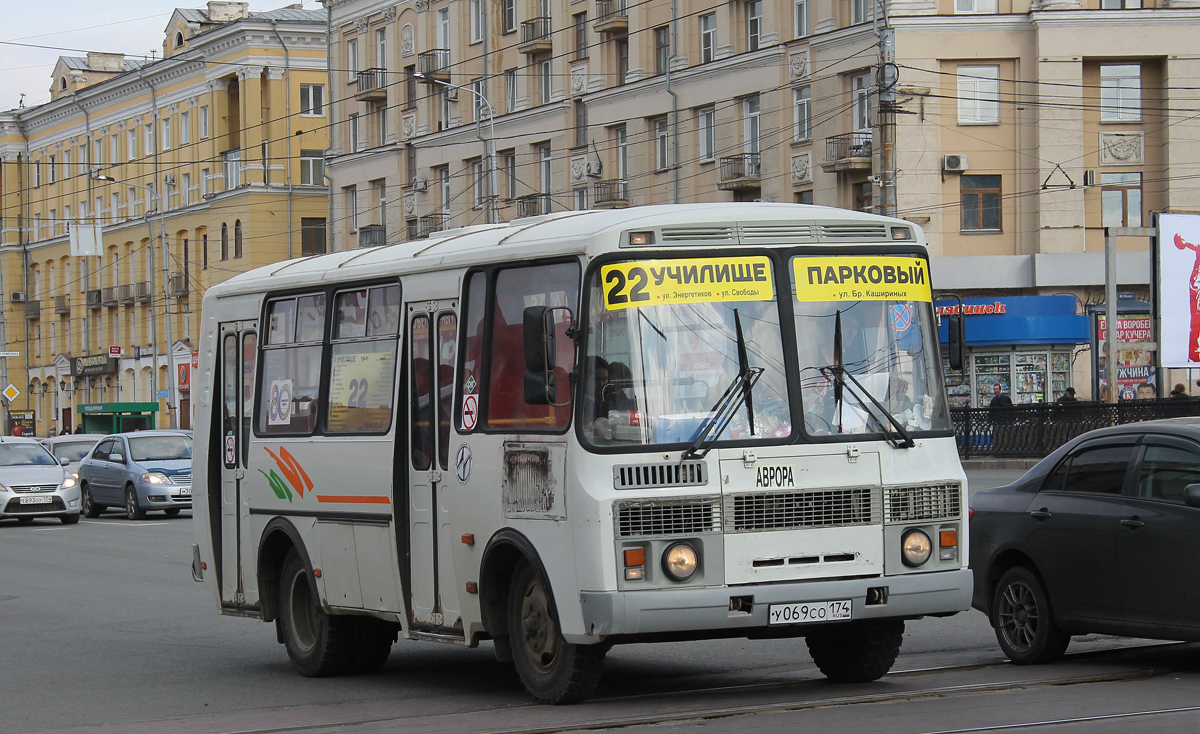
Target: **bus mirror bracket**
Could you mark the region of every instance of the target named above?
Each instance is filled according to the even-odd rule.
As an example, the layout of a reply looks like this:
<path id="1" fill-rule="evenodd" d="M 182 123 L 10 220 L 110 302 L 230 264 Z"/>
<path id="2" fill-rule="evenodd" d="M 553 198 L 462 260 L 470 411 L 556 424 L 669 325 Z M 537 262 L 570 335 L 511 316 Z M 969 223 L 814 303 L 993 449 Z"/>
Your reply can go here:
<path id="1" fill-rule="evenodd" d="M 576 331 L 573 313 L 566 307 L 529 306 L 523 310 L 523 341 L 526 372 L 524 379 L 524 398 L 526 403 L 561 407 L 569 405 L 569 401 L 557 403 L 557 379 L 554 370 L 556 366 L 556 349 L 555 330 L 551 315 L 554 311 L 563 311 L 570 323 L 564 335 L 573 339 Z"/>
<path id="2" fill-rule="evenodd" d="M 948 350 L 948 360 L 951 370 L 962 371 L 965 360 L 965 332 L 964 309 L 962 299 L 959 295 L 952 293 L 945 293 L 938 297 L 944 299 L 951 298 L 955 300 L 957 304 L 952 313 L 947 316 Z"/>
<path id="3" fill-rule="evenodd" d="M 524 399 L 527 404 L 538 405 L 556 405 L 557 381 L 555 372 L 549 371 L 530 371 L 525 373 L 524 380 Z"/>

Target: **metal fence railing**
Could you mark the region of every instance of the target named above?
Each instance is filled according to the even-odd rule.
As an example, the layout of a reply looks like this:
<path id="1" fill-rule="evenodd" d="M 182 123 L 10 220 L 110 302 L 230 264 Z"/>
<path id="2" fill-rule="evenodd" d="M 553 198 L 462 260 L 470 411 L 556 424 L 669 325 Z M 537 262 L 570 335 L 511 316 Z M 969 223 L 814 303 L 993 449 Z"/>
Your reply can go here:
<path id="1" fill-rule="evenodd" d="M 1115 404 L 1090 402 L 1023 405 L 1000 408 L 951 408 L 951 417 L 961 458 L 1042 458 L 1080 434 L 1103 427 L 1165 418 L 1200 416 L 1200 399 L 1157 399 L 1128 401 Z"/>

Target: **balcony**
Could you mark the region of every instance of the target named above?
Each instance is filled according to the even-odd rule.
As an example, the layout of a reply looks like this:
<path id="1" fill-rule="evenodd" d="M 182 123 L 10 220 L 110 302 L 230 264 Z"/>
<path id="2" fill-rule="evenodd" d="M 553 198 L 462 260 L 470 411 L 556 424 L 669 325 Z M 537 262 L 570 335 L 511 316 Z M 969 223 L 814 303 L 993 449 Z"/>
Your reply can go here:
<path id="1" fill-rule="evenodd" d="M 357 101 L 373 102 L 378 101 L 387 102 L 387 91 L 385 78 L 386 70 L 379 68 L 371 68 L 357 72 L 357 87 L 354 96 Z"/>
<path id="2" fill-rule="evenodd" d="M 117 286 L 117 300 L 119 303 L 126 304 L 134 302 L 134 287 L 130 284 L 126 284 Z"/>
<path id="3" fill-rule="evenodd" d="M 358 243 L 359 247 L 366 247 L 381 246 L 386 244 L 386 225 L 378 224 L 362 225 L 358 231 Z"/>
<path id="4" fill-rule="evenodd" d="M 720 159 L 720 178 L 718 182 L 718 190 L 734 191 L 761 187 L 761 159 L 759 153 L 745 153 L 736 156 L 724 157 Z"/>
<path id="5" fill-rule="evenodd" d="M 118 303 L 116 287 L 105 287 L 101 289 L 101 302 L 103 306 L 114 306 Z"/>
<path id="6" fill-rule="evenodd" d="M 40 300 L 27 300 L 24 305 L 24 313 L 26 319 L 39 319 L 41 314 L 41 304 Z"/>
<path id="7" fill-rule="evenodd" d="M 55 296 L 54 307 L 55 313 L 59 315 L 70 315 L 71 311 L 70 295 L 61 295 L 59 296 Z"/>
<path id="8" fill-rule="evenodd" d="M 432 49 L 418 54 L 417 72 L 423 77 L 422 81 L 428 84 L 434 84 L 439 81 L 444 82 L 450 82 L 450 49 Z"/>
<path id="9" fill-rule="evenodd" d="M 599 181 L 594 184 L 594 208 L 623 208 L 629 206 L 628 187 L 628 182 L 624 179 Z"/>
<path id="10" fill-rule="evenodd" d="M 855 132 L 826 138 L 826 159 L 821 165 L 824 172 L 832 172 L 852 170 L 872 170 L 872 132 Z"/>
<path id="11" fill-rule="evenodd" d="M 138 282 L 134 285 L 134 291 L 135 301 L 140 302 L 146 302 L 151 300 L 151 291 L 150 284 L 147 280 L 146 281 Z"/>
<path id="12" fill-rule="evenodd" d="M 448 220 L 449 215 L 445 213 L 433 213 L 435 214 L 425 215 L 420 217 L 417 222 L 417 230 L 416 235 L 417 239 L 423 239 L 428 237 L 431 233 L 444 230 Z"/>
<path id="13" fill-rule="evenodd" d="M 171 275 L 168 283 L 169 291 L 171 296 L 180 297 L 187 296 L 189 292 L 189 284 L 187 276 L 177 273 Z"/>
<path id="14" fill-rule="evenodd" d="M 102 293 L 101 289 L 86 290 L 86 304 L 89 309 L 99 309 L 102 305 Z"/>
<path id="15" fill-rule="evenodd" d="M 549 194 L 531 194 L 515 198 L 518 218 L 536 216 L 550 213 L 551 209 L 551 199 Z"/>
<path id="16" fill-rule="evenodd" d="M 518 51 L 523 54 L 532 55 L 552 52 L 552 44 L 551 17 L 538 17 L 521 23 L 521 41 L 518 46 Z"/>
<path id="17" fill-rule="evenodd" d="M 627 0 L 597 0 L 597 19 L 594 24 L 595 31 L 602 34 L 620 35 L 628 32 L 628 21 Z"/>

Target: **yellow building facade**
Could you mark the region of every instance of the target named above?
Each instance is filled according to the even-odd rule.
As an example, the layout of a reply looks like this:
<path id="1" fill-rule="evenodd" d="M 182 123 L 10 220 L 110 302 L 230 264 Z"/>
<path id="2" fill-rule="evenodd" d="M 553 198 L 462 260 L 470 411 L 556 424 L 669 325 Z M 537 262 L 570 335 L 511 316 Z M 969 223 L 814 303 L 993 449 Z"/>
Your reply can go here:
<path id="1" fill-rule="evenodd" d="M 208 286 L 260 265 L 325 251 L 328 198 L 323 161 L 329 138 L 325 12 L 291 7 L 252 14 L 242 2 L 209 2 L 204 9 L 176 9 L 167 26 L 160 60 L 128 60 L 112 53 L 60 58 L 54 72 L 50 103 L 0 113 L 0 291 L 3 295 L 0 335 L 0 389 L 11 384 L 23 393 L 6 405 L 9 419 L 33 413 L 37 435 L 51 435 L 86 422 L 89 428 L 137 426 L 112 415 L 145 412 L 156 427 L 190 427 L 190 366 L 199 333 L 201 299 Z"/>

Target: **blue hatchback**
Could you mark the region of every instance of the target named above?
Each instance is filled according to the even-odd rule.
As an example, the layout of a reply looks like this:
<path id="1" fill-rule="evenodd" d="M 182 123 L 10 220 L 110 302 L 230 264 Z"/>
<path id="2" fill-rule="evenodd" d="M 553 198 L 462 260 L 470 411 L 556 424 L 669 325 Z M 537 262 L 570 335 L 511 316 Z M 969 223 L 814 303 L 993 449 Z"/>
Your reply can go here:
<path id="1" fill-rule="evenodd" d="M 143 519 L 150 510 L 162 510 L 169 516 L 178 515 L 182 509 L 191 509 L 192 453 L 192 439 L 188 431 L 154 430 L 109 435 L 100 440 L 89 454 L 80 461 L 79 470 L 82 510 L 85 517 L 94 518 L 109 506 L 123 506 L 129 519 Z"/>

